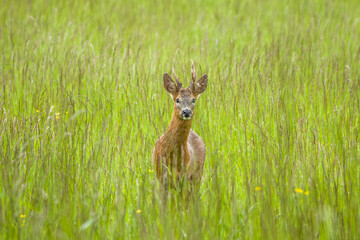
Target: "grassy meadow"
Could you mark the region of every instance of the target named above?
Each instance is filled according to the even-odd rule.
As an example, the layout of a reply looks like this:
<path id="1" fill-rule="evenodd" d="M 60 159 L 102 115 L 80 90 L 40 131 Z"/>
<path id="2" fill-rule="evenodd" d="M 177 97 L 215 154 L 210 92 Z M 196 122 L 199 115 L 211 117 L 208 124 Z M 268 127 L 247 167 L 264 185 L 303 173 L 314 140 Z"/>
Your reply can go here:
<path id="1" fill-rule="evenodd" d="M 296 1 L 274 0 L 176 1 L 154 0 L 88 1 L 0 0 L 0 239 L 357 239 L 360 235 L 360 5 L 357 0 L 312 0 Z M 152 152 L 156 141 L 167 128 L 172 115 L 173 103 L 163 86 L 162 75 L 174 67 L 185 87 L 191 82 L 191 58 L 195 64 L 198 77 L 206 73 L 209 77 L 208 88 L 197 101 L 192 129 L 202 137 L 208 148 L 202 183 L 198 191 L 187 202 L 177 190 L 171 191 L 166 206 L 162 203 L 152 161 Z"/>

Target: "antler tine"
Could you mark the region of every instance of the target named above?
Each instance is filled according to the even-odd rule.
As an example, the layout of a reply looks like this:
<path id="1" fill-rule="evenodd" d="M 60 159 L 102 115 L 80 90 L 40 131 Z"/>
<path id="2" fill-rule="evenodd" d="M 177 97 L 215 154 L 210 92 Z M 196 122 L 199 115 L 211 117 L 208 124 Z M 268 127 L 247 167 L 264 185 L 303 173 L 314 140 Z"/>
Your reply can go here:
<path id="1" fill-rule="evenodd" d="M 192 80 L 189 86 L 190 89 L 192 89 L 194 85 L 196 80 L 196 76 L 194 63 L 192 59 L 191 58 L 192 66 Z"/>
<path id="2" fill-rule="evenodd" d="M 182 84 L 179 80 L 175 73 L 174 69 L 173 67 L 172 71 L 177 84 L 178 89 L 180 89 L 182 86 Z"/>

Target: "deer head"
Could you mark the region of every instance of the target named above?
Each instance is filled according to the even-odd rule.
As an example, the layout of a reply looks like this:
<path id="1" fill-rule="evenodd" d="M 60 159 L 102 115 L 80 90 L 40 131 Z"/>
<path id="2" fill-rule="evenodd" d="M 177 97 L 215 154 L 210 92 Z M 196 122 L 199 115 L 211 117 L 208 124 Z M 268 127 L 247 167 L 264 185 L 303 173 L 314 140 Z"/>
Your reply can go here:
<path id="1" fill-rule="evenodd" d="M 199 96 L 202 93 L 206 90 L 208 78 L 206 74 L 201 77 L 195 84 L 196 79 L 195 68 L 193 61 L 192 62 L 192 80 L 188 88 L 182 88 L 182 84 L 179 80 L 175 73 L 173 68 L 173 73 L 176 83 L 173 80 L 169 74 L 165 73 L 163 77 L 165 90 L 170 93 L 174 102 L 175 115 L 183 120 L 191 120 L 194 112 L 195 104 L 196 100 Z"/>

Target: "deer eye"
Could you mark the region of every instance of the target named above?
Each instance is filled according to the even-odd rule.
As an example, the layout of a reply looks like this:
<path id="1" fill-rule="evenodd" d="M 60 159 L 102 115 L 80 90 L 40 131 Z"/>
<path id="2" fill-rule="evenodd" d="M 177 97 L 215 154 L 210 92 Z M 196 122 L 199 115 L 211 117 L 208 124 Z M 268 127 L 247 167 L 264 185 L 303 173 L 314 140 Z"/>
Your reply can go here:
<path id="1" fill-rule="evenodd" d="M 177 103 L 181 102 L 180 101 L 177 97 L 176 102 Z"/>
<path id="2" fill-rule="evenodd" d="M 193 97 L 192 103 L 195 103 L 196 99 L 194 98 Z"/>

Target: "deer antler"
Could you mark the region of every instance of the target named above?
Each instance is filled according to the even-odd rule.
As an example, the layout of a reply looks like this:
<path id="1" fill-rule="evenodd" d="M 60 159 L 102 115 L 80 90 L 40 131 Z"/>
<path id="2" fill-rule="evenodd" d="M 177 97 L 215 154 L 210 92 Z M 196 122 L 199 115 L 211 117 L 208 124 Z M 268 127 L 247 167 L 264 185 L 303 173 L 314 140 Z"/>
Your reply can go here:
<path id="1" fill-rule="evenodd" d="M 193 61 L 194 60 L 191 60 L 192 64 L 192 80 L 189 86 L 190 89 L 193 89 L 196 79 L 195 67 Z"/>
<path id="2" fill-rule="evenodd" d="M 174 69 L 173 67 L 172 71 L 177 84 L 178 89 L 182 88 L 182 84 L 179 80 L 175 73 Z"/>

